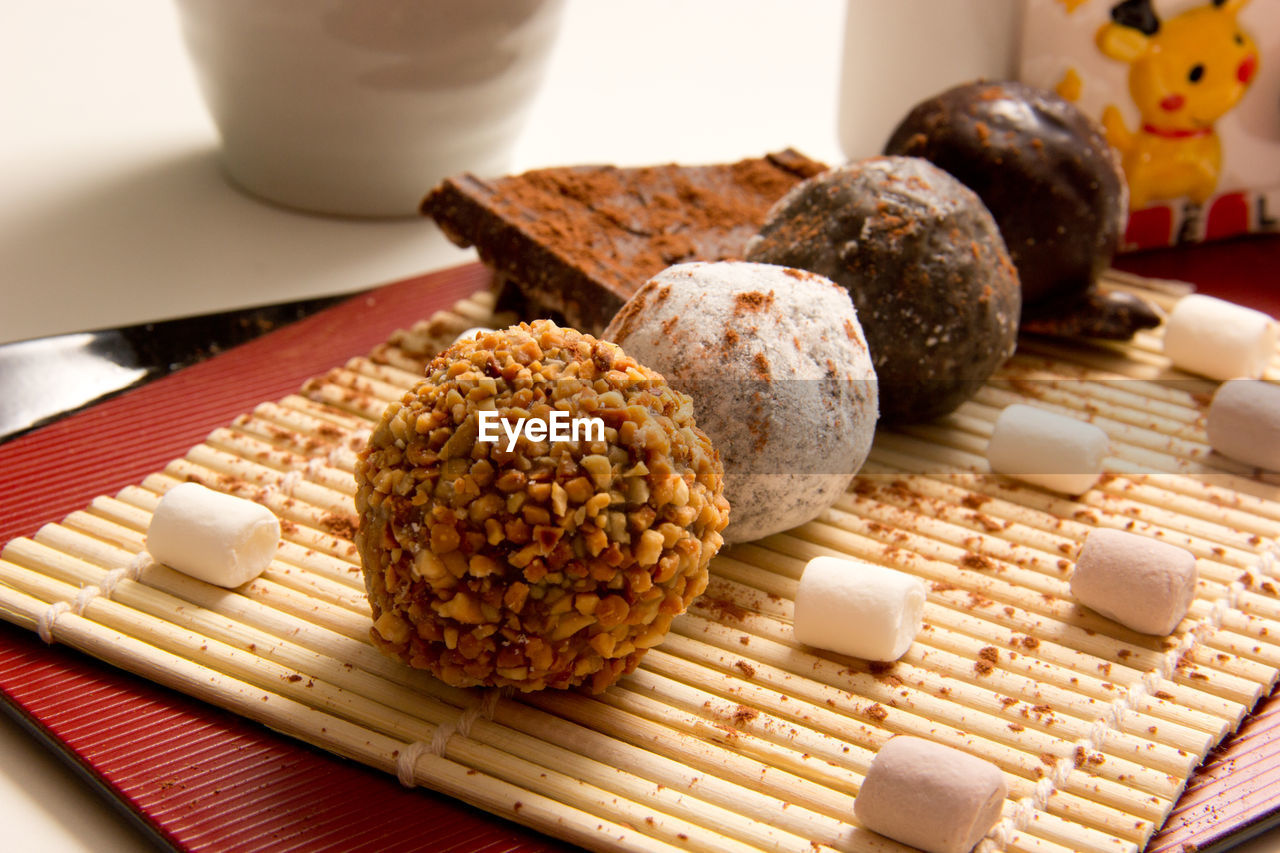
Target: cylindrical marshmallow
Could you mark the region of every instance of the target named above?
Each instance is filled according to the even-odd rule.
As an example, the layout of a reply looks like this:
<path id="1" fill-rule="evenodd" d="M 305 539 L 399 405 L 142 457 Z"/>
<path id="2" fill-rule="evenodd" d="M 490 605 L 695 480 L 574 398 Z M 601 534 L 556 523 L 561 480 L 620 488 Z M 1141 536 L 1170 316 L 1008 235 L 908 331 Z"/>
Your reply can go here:
<path id="1" fill-rule="evenodd" d="M 891 738 L 876 754 L 853 805 L 856 817 L 866 828 L 929 853 L 968 853 L 999 820 L 1007 791 L 1003 774 L 994 764 L 965 752 L 918 737 L 901 735 Z"/>
<path id="2" fill-rule="evenodd" d="M 1214 379 L 1260 378 L 1275 352 L 1280 335 L 1280 324 L 1267 314 L 1232 302 L 1201 294 L 1191 294 L 1179 300 L 1166 320 L 1164 336 L 1164 353 L 1176 367 Z"/>
<path id="3" fill-rule="evenodd" d="M 823 556 L 809 561 L 801 577 L 794 605 L 794 635 L 800 643 L 874 661 L 893 661 L 902 656 L 910 646 L 921 628 L 925 593 L 923 582 L 916 578 L 889 568 L 859 561 Z"/>
<path id="4" fill-rule="evenodd" d="M 279 521 L 268 508 L 247 500 L 212 490 L 195 483 L 181 483 L 165 493 L 154 512 L 146 534 L 146 549 L 154 559 L 188 575 L 222 587 L 237 587 L 257 577 L 268 565 L 276 553 L 281 533 Z"/>
<path id="5" fill-rule="evenodd" d="M 1219 453 L 1250 465 L 1280 472 L 1280 386 L 1258 379 L 1237 379 L 1223 382 L 1216 391 L 1209 408 L 1206 421 L 1206 429 L 1210 446 Z"/>
<path id="6" fill-rule="evenodd" d="M 1103 461 L 1109 450 L 1109 440 L 1105 432 L 1093 424 L 1024 404 L 1014 404 L 1005 408 L 998 417 L 987 450 L 987 456 L 992 471 L 1065 494 L 1077 495 L 1086 491 L 1096 483 L 1102 472 Z"/>
<path id="7" fill-rule="evenodd" d="M 1090 532 L 1079 554 L 1069 583 L 1072 595 L 1082 604 L 1113 620 L 1141 633 L 1168 636 L 1185 616 L 1194 597 L 1197 577 L 1195 558 L 1190 551 L 1166 542 L 1120 530 L 1101 528 Z"/>

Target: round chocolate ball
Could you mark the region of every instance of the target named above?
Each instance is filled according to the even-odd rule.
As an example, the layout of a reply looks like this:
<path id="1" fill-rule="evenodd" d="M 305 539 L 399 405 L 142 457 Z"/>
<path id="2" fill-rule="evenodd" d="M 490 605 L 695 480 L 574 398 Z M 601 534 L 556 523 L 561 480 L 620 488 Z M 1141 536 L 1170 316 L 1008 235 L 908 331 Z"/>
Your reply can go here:
<path id="1" fill-rule="evenodd" d="M 890 422 L 918 422 L 949 413 L 969 397 L 1015 349 L 1020 302 L 1018 280 L 994 221 L 977 196 L 944 171 L 919 158 L 878 157 L 832 169 L 798 185 L 775 205 L 760 233 L 747 244 L 748 260 L 807 269 L 831 279 L 848 290 L 866 335 L 878 380 L 881 419 Z"/>
<path id="2" fill-rule="evenodd" d="M 949 173 L 977 193 L 996 220 L 1021 281 L 1024 318 L 1049 316 L 1061 310 L 1073 310 L 1109 265 L 1119 243 L 1127 218 L 1127 190 L 1122 170 L 1100 127 L 1070 102 L 1053 93 L 1016 82 L 975 82 L 954 87 L 915 106 L 895 129 L 885 147 L 885 154 L 924 157 Z"/>
<path id="3" fill-rule="evenodd" d="M 616 346 L 542 320 L 458 341 L 428 364 L 425 378 L 385 411 L 356 467 L 357 542 L 373 616 L 372 639 L 382 650 L 455 686 L 510 686 L 524 691 L 581 685 L 598 692 L 635 667 L 644 651 L 662 641 L 671 622 L 707 585 L 709 562 L 721 545 L 729 507 L 722 494 L 723 467 L 707 436 L 695 424 L 690 400 Z"/>
<path id="4" fill-rule="evenodd" d="M 731 506 L 730 523 L 723 533 L 727 542 L 749 541 L 789 529 L 814 518 L 842 495 L 870 452 L 877 419 L 877 386 L 862 329 L 847 291 L 825 278 L 802 270 L 742 262 L 680 264 L 664 270 L 639 288 L 603 333 L 692 398 L 698 423 L 709 434 L 725 465 L 725 495 Z"/>

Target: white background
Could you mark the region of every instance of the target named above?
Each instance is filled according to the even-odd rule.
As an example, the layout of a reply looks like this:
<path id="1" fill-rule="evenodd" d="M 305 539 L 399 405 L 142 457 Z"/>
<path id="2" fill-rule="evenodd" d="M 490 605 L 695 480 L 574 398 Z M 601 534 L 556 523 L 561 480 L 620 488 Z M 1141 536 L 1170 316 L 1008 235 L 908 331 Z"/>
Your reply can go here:
<path id="1" fill-rule="evenodd" d="M 470 259 L 446 242 L 428 220 L 358 221 L 305 215 L 259 203 L 228 186 L 219 171 L 216 133 L 201 101 L 168 0 L 16 0 L 0 6 L 0 342 L 363 289 Z M 583 163 L 718 162 L 792 146 L 827 162 L 838 156 L 835 120 L 843 6 L 839 0 L 809 0 L 802 7 L 780 2 L 570 0 L 545 87 L 516 148 L 512 169 Z"/>

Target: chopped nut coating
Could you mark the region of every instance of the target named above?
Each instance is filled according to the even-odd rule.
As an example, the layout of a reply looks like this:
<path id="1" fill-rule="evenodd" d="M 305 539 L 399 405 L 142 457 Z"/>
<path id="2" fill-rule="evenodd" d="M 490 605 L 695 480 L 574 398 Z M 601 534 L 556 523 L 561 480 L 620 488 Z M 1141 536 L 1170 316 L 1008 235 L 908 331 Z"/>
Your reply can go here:
<path id="1" fill-rule="evenodd" d="M 635 666 L 646 649 L 661 642 L 673 618 L 707 587 L 707 565 L 720 547 L 728 515 L 720 457 L 694 421 L 690 400 L 615 346 L 542 320 L 457 342 L 429 363 L 424 380 L 386 411 L 356 466 L 359 549 L 374 620 L 372 639 L 382 650 L 455 686 L 513 686 L 523 691 L 581 686 L 598 693 Z M 550 421 L 552 411 L 604 421 L 604 439 L 554 440 L 552 432 L 536 429 L 485 441 L 478 423 L 481 410 L 510 421 Z"/>

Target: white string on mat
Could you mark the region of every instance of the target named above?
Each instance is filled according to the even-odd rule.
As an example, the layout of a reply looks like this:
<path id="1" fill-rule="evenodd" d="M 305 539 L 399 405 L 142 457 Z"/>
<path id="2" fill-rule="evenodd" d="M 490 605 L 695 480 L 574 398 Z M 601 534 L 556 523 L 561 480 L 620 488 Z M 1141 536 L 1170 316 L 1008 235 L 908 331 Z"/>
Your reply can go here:
<path id="1" fill-rule="evenodd" d="M 1280 541 L 1272 540 L 1263 548 L 1257 569 L 1265 576 L 1275 578 L 1280 567 Z"/>
<path id="2" fill-rule="evenodd" d="M 1036 811 L 1045 811 L 1050 797 L 1066 784 L 1069 776 L 1077 767 L 1078 749 L 1084 749 L 1085 753 L 1100 752 L 1112 733 L 1121 733 L 1125 715 L 1138 706 L 1142 699 L 1159 691 L 1161 681 L 1172 680 L 1180 663 L 1221 626 L 1228 611 L 1237 609 L 1245 586 L 1241 581 L 1232 581 L 1224 594 L 1212 602 L 1208 615 L 1194 622 L 1183 635 L 1178 645 L 1161 656 L 1158 666 L 1146 672 L 1132 685 L 1117 685 L 1120 695 L 1109 704 L 1106 713 L 1093 722 L 1088 736 L 1077 740 L 1069 755 L 1057 757 L 1048 773 L 1036 783 L 1033 795 L 1014 802 L 1010 814 L 1006 814 L 976 848 L 979 853 L 1002 853 L 1012 842 L 1014 833 L 1024 830 Z M 1276 543 L 1271 543 L 1259 554 L 1258 571 L 1268 574 L 1276 567 L 1280 551 Z"/>
<path id="3" fill-rule="evenodd" d="M 438 757 L 444 757 L 449 739 L 456 733 L 468 738 L 473 726 L 478 719 L 492 720 L 502 691 L 496 688 L 486 692 L 480 700 L 462 710 L 456 722 L 452 723 L 443 723 L 437 726 L 431 742 L 419 741 L 412 742 L 398 753 L 396 763 L 396 775 L 403 786 L 415 787 L 414 766 L 423 753 L 428 751 Z"/>
<path id="4" fill-rule="evenodd" d="M 36 621 L 36 631 L 41 640 L 47 644 L 53 644 L 53 628 L 58 617 L 67 612 L 72 612 L 79 617 L 93 598 L 100 596 L 109 599 L 121 579 L 136 580 L 140 577 L 142 570 L 154 562 L 148 552 L 142 551 L 135 555 L 128 565 L 110 570 L 103 578 L 100 584 L 88 584 L 81 587 L 71 602 L 61 601 L 53 602 L 41 612 Z"/>
<path id="5" fill-rule="evenodd" d="M 403 786 L 411 788 L 416 786 L 415 771 L 416 762 L 424 752 L 428 751 L 428 745 L 423 741 L 415 741 L 405 745 L 398 753 L 396 759 L 396 774 L 399 781 Z"/>

